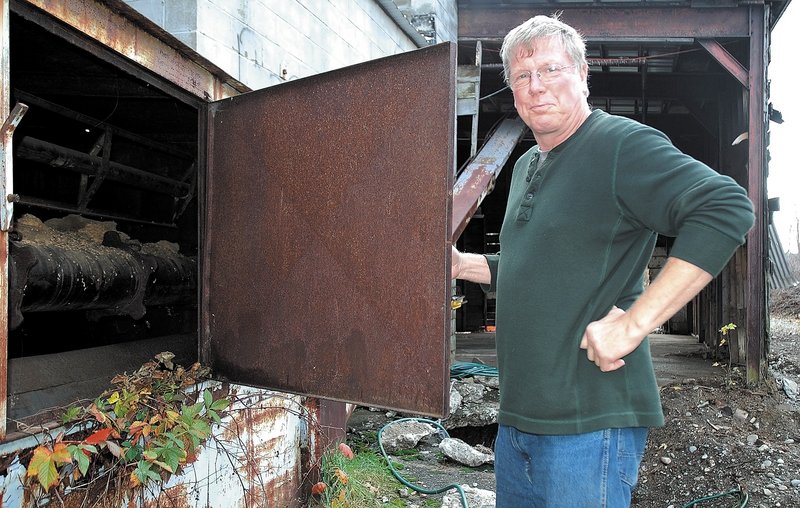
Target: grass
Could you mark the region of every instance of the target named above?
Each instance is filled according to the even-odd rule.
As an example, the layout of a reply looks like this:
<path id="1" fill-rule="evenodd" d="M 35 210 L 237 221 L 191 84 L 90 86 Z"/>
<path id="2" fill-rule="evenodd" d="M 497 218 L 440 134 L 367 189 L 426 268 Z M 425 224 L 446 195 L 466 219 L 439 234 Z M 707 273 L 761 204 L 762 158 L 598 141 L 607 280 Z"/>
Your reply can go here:
<path id="1" fill-rule="evenodd" d="M 339 449 L 332 449 L 322 457 L 322 479 L 326 486 L 320 493 L 314 496 L 317 506 L 328 508 L 352 508 L 403 507 L 407 505 L 399 497 L 398 491 L 403 487 L 390 472 L 383 457 L 371 449 L 362 448 L 350 458 Z M 388 498 L 388 502 L 384 502 L 384 498 Z"/>

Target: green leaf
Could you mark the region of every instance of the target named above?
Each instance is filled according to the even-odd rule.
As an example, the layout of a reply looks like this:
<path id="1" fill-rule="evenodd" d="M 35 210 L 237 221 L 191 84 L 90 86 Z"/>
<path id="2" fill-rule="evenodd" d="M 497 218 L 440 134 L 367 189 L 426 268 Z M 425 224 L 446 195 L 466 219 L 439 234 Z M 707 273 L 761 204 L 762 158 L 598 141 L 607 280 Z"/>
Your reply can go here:
<path id="1" fill-rule="evenodd" d="M 208 409 L 207 412 L 208 414 L 212 419 L 215 423 L 219 424 L 221 423 L 221 419 L 217 413 L 217 412 L 211 409 Z"/>
<path id="2" fill-rule="evenodd" d="M 150 473 L 151 463 L 147 462 L 141 459 L 137 464 L 137 468 L 133 472 L 141 483 L 145 483 L 149 477 L 152 477 L 148 474 Z"/>
<path id="3" fill-rule="evenodd" d="M 191 419 L 195 417 L 202 410 L 203 406 L 203 402 L 199 402 L 192 405 L 188 405 L 183 406 L 181 413 L 182 417 Z"/>
<path id="4" fill-rule="evenodd" d="M 210 408 L 213 402 L 213 398 L 211 392 L 207 389 L 206 388 L 203 392 L 203 398 L 204 404 L 207 409 Z"/>
<path id="5" fill-rule="evenodd" d="M 161 454 L 160 454 L 163 461 L 165 463 L 170 467 L 169 471 L 173 473 L 178 469 L 180 462 L 186 458 L 186 453 L 182 449 L 174 448 L 165 448 Z"/>
<path id="6" fill-rule="evenodd" d="M 65 412 L 62 416 L 62 423 L 66 424 L 76 420 L 80 417 L 81 408 L 76 406 L 70 406 Z"/>
<path id="7" fill-rule="evenodd" d="M 78 445 L 69 445 L 67 449 L 73 461 L 75 461 L 82 476 L 86 476 L 90 463 L 90 459 L 89 454 L 97 454 L 97 448 L 92 445 L 80 444 Z"/>
<path id="8" fill-rule="evenodd" d="M 126 463 L 131 463 L 141 459 L 142 457 L 142 451 L 140 447 L 137 446 L 133 447 L 123 448 L 124 454 L 124 459 Z"/>
<path id="9" fill-rule="evenodd" d="M 49 449 L 43 446 L 39 446 L 34 450 L 32 458 L 28 466 L 27 473 L 28 476 L 36 476 L 39 482 L 47 491 L 59 482 L 59 475 L 56 469 L 53 454 Z"/>
<path id="10" fill-rule="evenodd" d="M 215 401 L 209 406 L 209 409 L 216 411 L 220 411 L 225 409 L 229 406 L 229 401 L 225 399 L 219 399 Z"/>
<path id="11" fill-rule="evenodd" d="M 86 476 L 90 463 L 89 457 L 88 457 L 81 451 L 74 456 L 80 472 L 82 476 Z"/>
<path id="12" fill-rule="evenodd" d="M 91 453 L 96 454 L 98 451 L 96 447 L 92 445 L 86 444 L 82 444 L 78 446 L 80 449 L 85 450 Z"/>

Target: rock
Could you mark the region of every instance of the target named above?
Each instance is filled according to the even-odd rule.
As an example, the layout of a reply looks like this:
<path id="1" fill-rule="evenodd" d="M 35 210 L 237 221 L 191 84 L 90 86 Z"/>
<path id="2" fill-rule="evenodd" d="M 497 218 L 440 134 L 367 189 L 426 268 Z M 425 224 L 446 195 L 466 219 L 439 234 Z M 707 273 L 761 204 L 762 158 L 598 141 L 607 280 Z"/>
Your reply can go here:
<path id="1" fill-rule="evenodd" d="M 764 487 L 763 492 L 765 496 L 770 496 L 772 495 L 772 491 Z"/>
<path id="2" fill-rule="evenodd" d="M 494 508 L 496 505 L 496 496 L 494 492 L 481 489 L 473 488 L 467 485 L 462 485 L 469 508 Z M 459 493 L 450 491 L 442 498 L 442 508 L 462 508 L 463 506 Z"/>
<path id="3" fill-rule="evenodd" d="M 751 446 L 755 444 L 758 440 L 758 435 L 754 434 L 751 434 L 747 436 L 747 444 Z"/>
<path id="4" fill-rule="evenodd" d="M 450 413 L 451 415 L 457 412 L 462 404 L 463 398 L 460 392 L 454 389 L 450 389 L 450 400 L 449 404 L 450 408 Z"/>
<path id="5" fill-rule="evenodd" d="M 791 438 L 789 438 L 784 441 L 785 444 L 794 444 L 795 442 L 795 440 Z"/>
<path id="6" fill-rule="evenodd" d="M 672 460 L 670 457 L 662 456 L 661 458 L 660 456 L 660 460 L 663 464 L 667 465 L 671 464 Z"/>
<path id="7" fill-rule="evenodd" d="M 764 469 L 765 469 L 772 466 L 772 461 L 768 459 L 766 460 L 764 460 L 761 464 L 761 468 Z"/>
<path id="8" fill-rule="evenodd" d="M 400 421 L 402 422 L 393 423 L 385 428 L 382 434 L 382 442 L 386 451 L 390 453 L 400 449 L 414 448 L 422 438 L 435 434 L 437 431 L 434 427 L 426 423 L 411 421 Z"/>
<path id="9" fill-rule="evenodd" d="M 450 404 L 451 412 L 449 417 L 441 422 L 446 429 L 464 427 L 483 427 L 497 423 L 497 414 L 499 410 L 499 397 L 498 390 L 488 387 L 481 383 L 456 380 L 451 387 L 450 396 Z"/>
<path id="10" fill-rule="evenodd" d="M 691 453 L 695 453 L 697 451 L 697 447 L 692 445 L 693 446 L 689 446 L 688 451 Z"/>
<path id="11" fill-rule="evenodd" d="M 794 381 L 788 378 L 784 377 L 782 381 L 783 390 L 787 397 L 792 400 L 796 400 L 799 392 L 798 388 L 798 384 Z"/>
<path id="12" fill-rule="evenodd" d="M 792 487 L 798 488 L 799 486 L 800 488 L 800 479 L 792 479 L 790 483 Z"/>
<path id="13" fill-rule="evenodd" d="M 490 388 L 499 389 L 499 378 L 495 376 L 475 376 L 475 382 L 482 384 Z"/>
<path id="14" fill-rule="evenodd" d="M 749 415 L 747 411 L 740 409 L 736 409 L 733 414 L 734 418 L 739 420 L 741 421 L 745 421 Z"/>
<path id="15" fill-rule="evenodd" d="M 494 453 L 485 453 L 474 448 L 460 439 L 450 438 L 445 438 L 439 444 L 439 448 L 443 454 L 452 460 L 471 467 L 476 467 L 486 463 L 494 463 Z"/>
<path id="16" fill-rule="evenodd" d="M 758 451 L 763 452 L 769 450 L 769 446 L 766 444 L 762 444 L 762 445 L 758 447 Z"/>

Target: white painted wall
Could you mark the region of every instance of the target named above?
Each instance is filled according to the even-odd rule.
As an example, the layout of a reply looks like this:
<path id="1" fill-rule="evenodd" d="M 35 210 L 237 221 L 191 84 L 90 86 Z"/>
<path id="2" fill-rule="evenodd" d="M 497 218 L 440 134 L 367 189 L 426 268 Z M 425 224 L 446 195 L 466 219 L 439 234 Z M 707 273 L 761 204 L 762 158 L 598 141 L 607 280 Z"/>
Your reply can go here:
<path id="1" fill-rule="evenodd" d="M 238 80 L 255 89 L 377 58 L 416 49 L 414 42 L 381 7 L 378 0 L 125 0 L 133 7 Z M 455 0 L 429 0 L 420 6 L 406 5 L 407 1 L 396 0 L 396 5 L 407 8 L 410 13 L 433 12 L 436 17 L 437 42 L 456 39 Z"/>

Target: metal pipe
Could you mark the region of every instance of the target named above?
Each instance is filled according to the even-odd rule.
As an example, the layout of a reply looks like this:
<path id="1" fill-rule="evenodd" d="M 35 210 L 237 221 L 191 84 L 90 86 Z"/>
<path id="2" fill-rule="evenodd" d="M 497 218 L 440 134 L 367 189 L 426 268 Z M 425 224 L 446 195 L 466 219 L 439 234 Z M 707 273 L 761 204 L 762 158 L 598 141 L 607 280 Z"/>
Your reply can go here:
<path id="1" fill-rule="evenodd" d="M 58 202 L 15 194 L 9 197 L 15 204 L 70 213 L 79 214 L 85 216 L 94 217 L 121 222 L 141 224 L 157 227 L 174 229 L 178 226 L 174 223 L 157 222 L 145 220 L 134 217 L 111 213 L 100 210 L 82 209 L 78 207 Z"/>
<path id="2" fill-rule="evenodd" d="M 57 234 L 46 240 L 26 240 L 24 236 L 19 240 L 10 242 L 9 287 L 9 328 L 13 330 L 21 324 L 25 313 L 43 311 L 93 310 L 110 315 L 128 315 L 137 320 L 145 315 L 147 306 L 184 304 L 192 304 L 196 296 L 197 280 L 196 261 L 160 244 L 145 244 L 138 249 L 122 241 L 118 232 L 110 231 L 105 234 L 102 244 L 82 241 L 66 233 Z"/>

